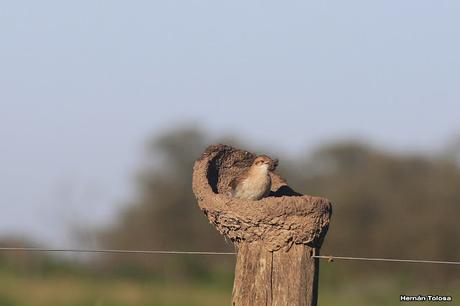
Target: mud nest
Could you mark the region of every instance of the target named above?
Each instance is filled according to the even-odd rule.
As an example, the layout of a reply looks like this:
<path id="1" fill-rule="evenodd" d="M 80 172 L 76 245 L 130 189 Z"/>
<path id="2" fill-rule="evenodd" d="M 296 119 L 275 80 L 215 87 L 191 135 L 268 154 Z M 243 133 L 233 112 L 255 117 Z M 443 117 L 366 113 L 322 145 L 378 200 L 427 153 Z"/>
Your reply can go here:
<path id="1" fill-rule="evenodd" d="M 312 247 L 320 247 L 327 231 L 332 210 L 330 202 L 326 198 L 303 195 L 294 191 L 283 178 L 272 172 L 272 188 L 269 196 L 258 201 L 243 200 L 230 197 L 229 193 L 230 189 L 229 182 L 251 165 L 256 155 L 252 153 L 225 145 L 214 145 L 209 147 L 195 163 L 193 171 L 193 190 L 200 208 L 206 215 L 210 222 L 214 224 L 219 232 L 229 238 L 237 245 L 242 242 L 262 241 L 267 250 L 274 251 L 284 248 L 288 249 L 294 244 L 306 244 Z"/>

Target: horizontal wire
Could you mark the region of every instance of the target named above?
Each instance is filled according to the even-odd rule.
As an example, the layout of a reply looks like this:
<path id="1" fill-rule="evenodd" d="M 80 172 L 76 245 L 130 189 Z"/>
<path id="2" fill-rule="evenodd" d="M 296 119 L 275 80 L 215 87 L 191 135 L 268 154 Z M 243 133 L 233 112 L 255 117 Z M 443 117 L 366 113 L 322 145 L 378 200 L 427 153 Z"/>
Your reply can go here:
<path id="1" fill-rule="evenodd" d="M 450 261 L 425 260 L 400 259 L 388 258 L 372 258 L 356 257 L 334 256 L 325 256 L 315 255 L 311 257 L 322 259 L 326 259 L 330 261 L 337 260 L 335 259 L 342 260 L 367 261 L 391 262 L 393 262 L 414 263 L 431 264 L 439 264 L 456 265 L 460 265 L 460 262 Z"/>
<path id="2" fill-rule="evenodd" d="M 102 253 L 125 254 L 162 254 L 169 255 L 173 254 L 178 255 L 236 255 L 236 252 L 222 252 L 200 251 L 177 251 L 155 250 L 135 250 L 113 249 L 80 249 L 48 248 L 15 247 L 14 247 L 0 247 L 0 252 L 13 251 L 36 252 L 61 252 L 84 253 Z M 331 261 L 336 260 L 367 261 L 390 262 L 414 263 L 431 264 L 460 265 L 460 262 L 452 261 L 422 260 L 403 259 L 385 258 L 350 257 L 342 256 L 313 255 L 312 258 L 325 259 Z"/>

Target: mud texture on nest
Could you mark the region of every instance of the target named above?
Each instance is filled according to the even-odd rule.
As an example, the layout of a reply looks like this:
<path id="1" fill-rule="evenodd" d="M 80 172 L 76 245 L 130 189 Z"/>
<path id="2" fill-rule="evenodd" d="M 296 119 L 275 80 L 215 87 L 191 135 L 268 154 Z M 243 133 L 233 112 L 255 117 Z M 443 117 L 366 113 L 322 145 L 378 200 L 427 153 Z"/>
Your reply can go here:
<path id="1" fill-rule="evenodd" d="M 288 250 L 293 244 L 307 244 L 313 247 L 320 247 L 327 231 L 332 211 L 331 204 L 326 198 L 303 195 L 296 192 L 288 186 L 286 180 L 272 172 L 272 189 L 269 196 L 258 201 L 245 200 L 233 198 L 228 195 L 230 190 L 229 184 L 231 180 L 250 166 L 256 155 L 252 153 L 221 144 L 208 147 L 202 155 L 195 163 L 193 171 L 193 190 L 200 208 L 206 215 L 210 222 L 214 224 L 219 232 L 229 238 L 237 245 L 242 242 L 262 241 L 267 250 L 274 251 L 284 248 Z"/>

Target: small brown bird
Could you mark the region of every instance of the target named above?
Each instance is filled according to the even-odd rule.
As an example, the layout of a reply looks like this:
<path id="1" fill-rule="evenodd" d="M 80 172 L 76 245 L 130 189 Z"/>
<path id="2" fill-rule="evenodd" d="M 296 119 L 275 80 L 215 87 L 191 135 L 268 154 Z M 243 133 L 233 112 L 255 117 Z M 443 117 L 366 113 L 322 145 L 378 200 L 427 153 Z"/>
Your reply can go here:
<path id="1" fill-rule="evenodd" d="M 273 160 L 265 155 L 261 155 L 256 157 L 251 166 L 251 167 L 230 182 L 231 192 L 231 196 L 235 198 L 250 200 L 259 200 L 268 195 L 271 188 L 271 179 L 269 173 L 270 171 L 274 171 L 278 164 L 278 160 Z"/>

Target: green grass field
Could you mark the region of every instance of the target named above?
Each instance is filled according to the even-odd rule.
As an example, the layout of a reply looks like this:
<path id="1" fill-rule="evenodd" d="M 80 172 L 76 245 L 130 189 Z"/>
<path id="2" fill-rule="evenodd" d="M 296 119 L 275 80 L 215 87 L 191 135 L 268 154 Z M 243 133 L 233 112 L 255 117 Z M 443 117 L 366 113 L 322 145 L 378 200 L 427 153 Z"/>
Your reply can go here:
<path id="1" fill-rule="evenodd" d="M 26 305 L 45 306 L 109 306 L 142 305 L 170 305 L 175 306 L 184 305 L 196 305 L 211 306 L 228 304 L 231 294 L 231 288 L 220 288 L 207 284 L 183 284 L 175 285 L 168 283 L 163 284 L 158 282 L 138 281 L 131 279 L 113 279 L 103 278 L 89 279 L 85 277 L 60 276 L 32 277 L 9 275 L 2 274 L 0 281 L 0 305 L 5 306 L 9 305 L 14 306 Z"/>
<path id="2" fill-rule="evenodd" d="M 70 271 L 66 271 L 39 273 L 28 273 L 24 271 L 1 270 L 0 275 L 0 306 L 158 306 L 163 305 L 172 306 L 211 306 L 230 305 L 232 282 L 231 276 L 221 277 L 215 280 L 187 281 L 165 280 L 102 275 L 91 273 L 74 273 Z M 447 305 L 460 305 L 460 286 L 450 283 L 449 287 L 442 284 L 432 285 L 416 285 L 410 278 L 388 274 L 384 276 L 373 273 L 366 273 L 348 278 L 346 272 L 340 264 L 329 264 L 325 263 L 321 274 L 319 304 L 329 306 L 400 305 L 407 304 L 399 302 L 399 294 L 443 294 L 453 296 L 454 300 Z M 437 303 L 420 303 L 416 305 L 432 305 Z"/>

